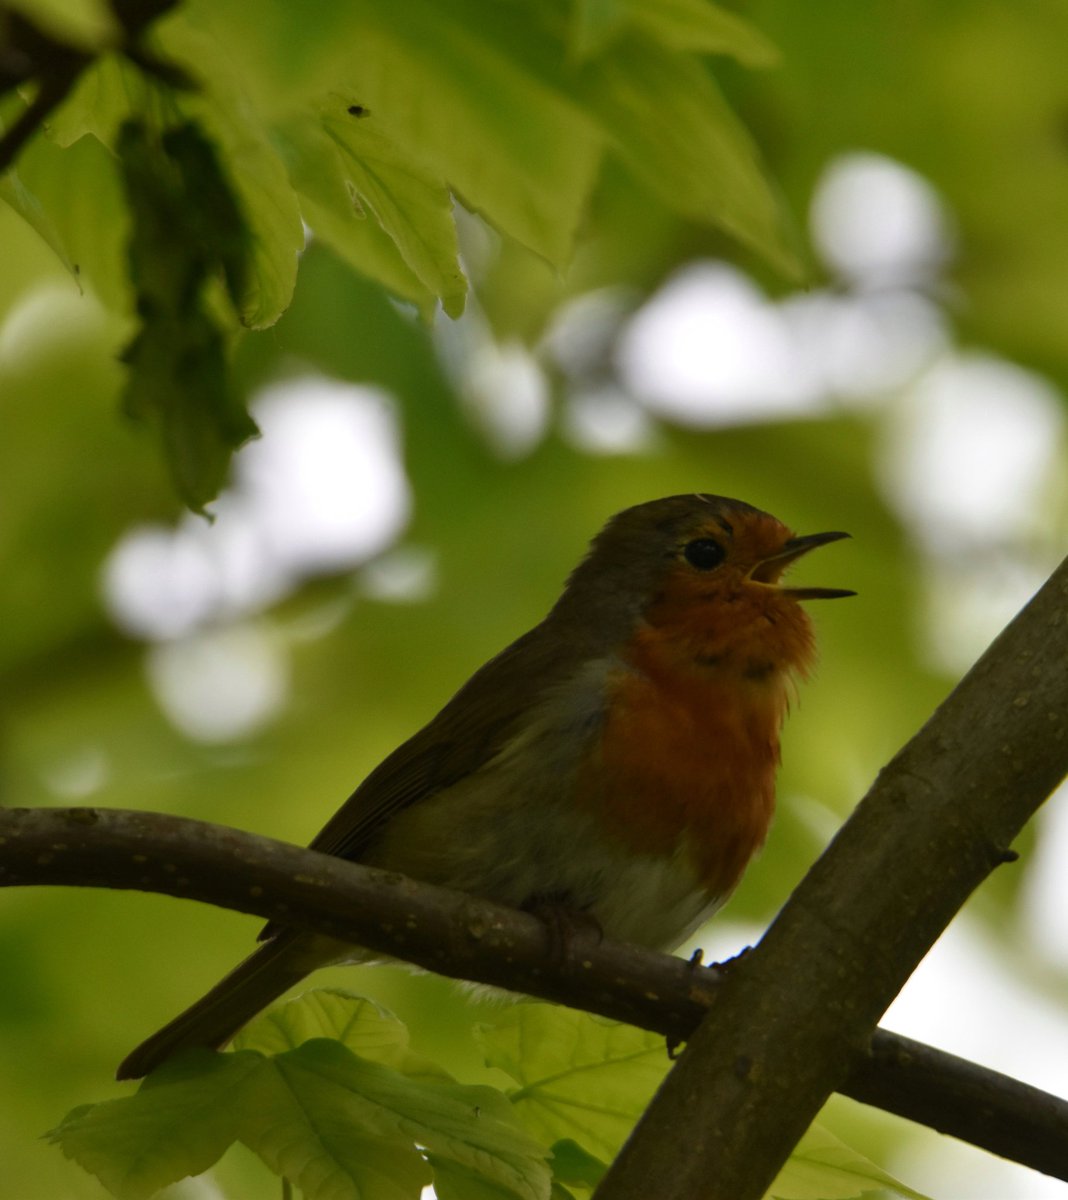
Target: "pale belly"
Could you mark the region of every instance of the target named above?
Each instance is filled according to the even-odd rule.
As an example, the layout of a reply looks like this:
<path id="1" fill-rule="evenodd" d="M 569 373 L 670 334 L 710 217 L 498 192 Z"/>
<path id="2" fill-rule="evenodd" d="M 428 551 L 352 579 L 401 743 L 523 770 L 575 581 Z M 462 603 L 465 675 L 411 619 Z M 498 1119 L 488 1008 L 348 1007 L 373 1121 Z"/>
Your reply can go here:
<path id="1" fill-rule="evenodd" d="M 722 898 L 709 896 L 700 885 L 685 847 L 669 857 L 637 854 L 600 833 L 592 816 L 556 798 L 541 797 L 535 802 L 516 792 L 505 798 L 468 783 L 421 805 L 418 813 L 398 815 L 374 861 L 419 879 L 485 897 L 516 908 L 547 902 L 592 915 L 607 938 L 673 950 L 716 910 Z"/>
<path id="2" fill-rule="evenodd" d="M 549 903 L 591 914 L 608 938 L 663 949 L 674 949 L 721 905 L 762 840 L 767 818 L 761 815 L 755 833 L 731 817 L 748 805 L 690 813 L 687 804 L 697 805 L 726 748 L 715 744 L 707 772 L 671 786 L 654 771 L 623 771 L 605 794 L 592 803 L 587 768 L 598 763 L 614 724 L 603 719 L 606 689 L 644 679 L 613 661 L 586 665 L 581 676 L 546 701 L 526 730 L 481 769 L 447 789 L 392 816 L 366 862 L 515 907 Z M 665 835 L 644 837 L 636 803 L 673 815 Z M 678 737 L 668 713 L 669 728 L 647 731 L 657 745 Z M 723 850 L 731 860 L 727 870 L 707 868 Z M 702 755 L 711 754 L 701 722 L 695 723 Z M 696 747 L 678 750 L 704 770 Z M 598 766 L 597 779 L 611 775 Z"/>

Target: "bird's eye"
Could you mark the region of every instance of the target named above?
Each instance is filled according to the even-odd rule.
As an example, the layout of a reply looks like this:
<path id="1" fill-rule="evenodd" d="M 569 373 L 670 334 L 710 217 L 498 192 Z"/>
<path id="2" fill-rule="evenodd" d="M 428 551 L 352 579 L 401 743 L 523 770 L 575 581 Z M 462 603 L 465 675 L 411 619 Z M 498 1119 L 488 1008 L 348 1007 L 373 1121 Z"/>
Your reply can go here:
<path id="1" fill-rule="evenodd" d="M 691 565 L 699 570 L 705 571 L 712 570 L 723 562 L 726 556 L 724 548 L 715 540 L 708 538 L 694 539 L 685 545 L 683 552 L 684 556 Z"/>

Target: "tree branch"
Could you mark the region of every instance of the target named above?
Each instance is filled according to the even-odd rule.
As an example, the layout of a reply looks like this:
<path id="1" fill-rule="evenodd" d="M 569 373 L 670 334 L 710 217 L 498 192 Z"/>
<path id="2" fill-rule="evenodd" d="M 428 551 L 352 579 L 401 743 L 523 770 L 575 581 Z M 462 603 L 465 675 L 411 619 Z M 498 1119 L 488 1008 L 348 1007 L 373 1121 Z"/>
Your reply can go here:
<path id="1" fill-rule="evenodd" d="M 6 91 L 37 78 L 38 88 L 33 99 L 0 139 L 0 173 L 8 169 L 23 147 L 54 109 L 66 98 L 83 70 L 92 60 L 91 56 L 48 37 L 23 16 L 12 12 L 0 12 L 4 33 L 0 75 L 1 90 Z"/>
<path id="2" fill-rule="evenodd" d="M 701 1023 L 720 985 L 720 970 L 697 968 L 678 958 L 608 941 L 587 945 L 566 959 L 551 952 L 546 927 L 532 915 L 248 833 L 170 815 L 75 807 L 71 809 L 0 810 L 0 886 L 55 884 L 142 890 L 198 900 L 315 929 L 443 974 L 535 995 L 683 1040 Z M 1068 1179 L 1068 1103 L 1008 1078 L 881 1029 L 838 1089 L 846 1095 L 925 1124 L 1059 1178 Z"/>
<path id="3" fill-rule="evenodd" d="M 877 1020 L 964 901 L 993 868 L 1010 857 L 1008 846 L 1068 769 L 1068 560 L 978 662 L 925 726 L 881 773 L 866 797 L 788 901 L 759 945 L 723 979 L 710 1011 L 596 1192 L 599 1200 L 759 1200 L 828 1095 L 853 1074 L 867 1052 Z M 1062 1142 L 1058 1162 L 1068 1157 L 1068 1140 Z"/>

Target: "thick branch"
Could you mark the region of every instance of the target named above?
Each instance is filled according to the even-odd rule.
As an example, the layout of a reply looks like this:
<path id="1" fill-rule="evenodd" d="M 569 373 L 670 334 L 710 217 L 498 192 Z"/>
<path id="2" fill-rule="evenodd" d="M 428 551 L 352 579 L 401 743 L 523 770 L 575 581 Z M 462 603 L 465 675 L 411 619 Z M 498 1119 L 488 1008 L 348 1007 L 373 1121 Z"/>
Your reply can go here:
<path id="1" fill-rule="evenodd" d="M 1068 561 L 991 647 L 925 726 L 882 772 L 868 795 L 787 903 L 760 945 L 724 978 L 710 1011 L 596 1193 L 599 1200 L 758 1200 L 828 1095 L 857 1070 L 879 1017 L 970 893 L 1006 855 L 1013 839 L 1068 769 Z"/>
<path id="2" fill-rule="evenodd" d="M 591 944 L 566 961 L 550 952 L 545 926 L 531 915 L 248 833 L 162 814 L 77 808 L 0 811 L 0 885 L 56 884 L 145 890 L 199 900 L 316 929 L 450 976 L 535 995 L 681 1039 L 688 1038 L 704 1016 L 720 983 L 720 971 L 694 968 L 681 959 L 615 943 Z M 1009 1078 L 882 1030 L 838 1091 L 925 1124 L 1049 1174 L 1068 1180 L 1068 1104 Z"/>
<path id="3" fill-rule="evenodd" d="M 956 1137 L 1060 1179 L 1068 1178 L 1068 1104 L 1042 1091 L 910 1039 L 877 1028 L 872 1039 L 870 1055 L 839 1090 L 858 1101 L 891 1111 L 938 1131 Z M 967 1122 L 967 1134 L 962 1133 L 962 1120 Z"/>

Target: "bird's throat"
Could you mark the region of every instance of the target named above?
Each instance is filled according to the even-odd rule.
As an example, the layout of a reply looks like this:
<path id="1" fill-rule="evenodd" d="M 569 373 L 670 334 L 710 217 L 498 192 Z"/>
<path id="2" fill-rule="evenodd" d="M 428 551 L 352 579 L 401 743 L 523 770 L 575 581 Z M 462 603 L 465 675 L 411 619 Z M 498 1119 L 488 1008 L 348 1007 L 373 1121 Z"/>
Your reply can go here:
<path id="1" fill-rule="evenodd" d="M 788 674 L 768 657 L 702 654 L 683 655 L 651 628 L 633 642 L 626 666 L 611 677 L 607 715 L 596 752 L 599 761 L 582 788 L 586 802 L 599 808 L 605 826 L 635 852 L 659 856 L 686 855 L 710 898 L 728 895 L 765 839 L 774 808 L 774 781 L 779 759 L 779 733 L 787 702 Z"/>

